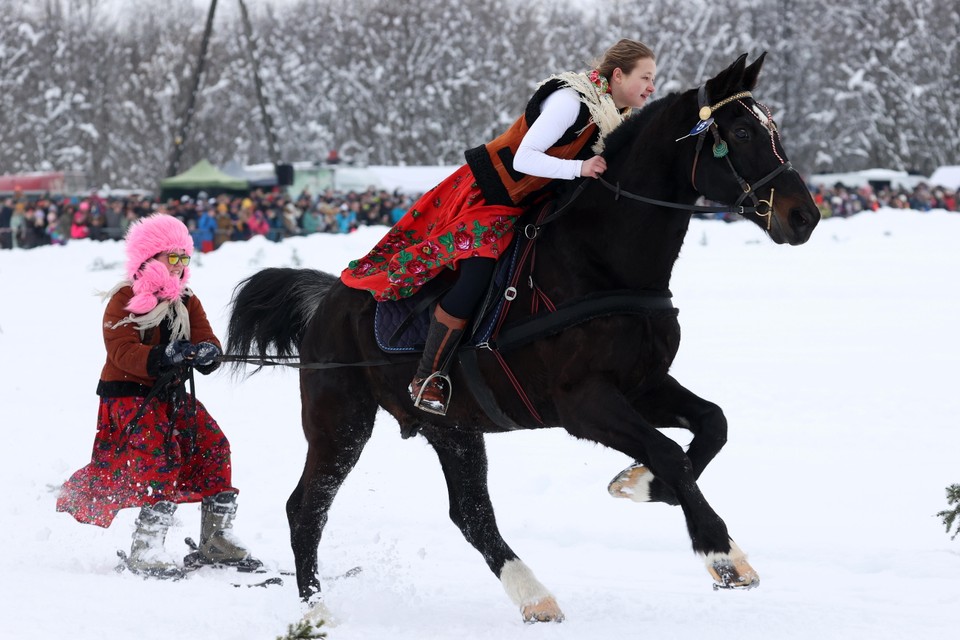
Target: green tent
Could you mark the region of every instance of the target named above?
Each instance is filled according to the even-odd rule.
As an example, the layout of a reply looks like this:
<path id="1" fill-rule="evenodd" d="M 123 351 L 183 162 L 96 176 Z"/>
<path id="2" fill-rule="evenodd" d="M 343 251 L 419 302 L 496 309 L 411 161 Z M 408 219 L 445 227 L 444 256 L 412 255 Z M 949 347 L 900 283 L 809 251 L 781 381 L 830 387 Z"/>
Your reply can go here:
<path id="1" fill-rule="evenodd" d="M 173 198 L 188 195 L 195 197 L 201 190 L 212 196 L 222 193 L 247 193 L 250 187 L 247 180 L 225 174 L 205 159 L 198 162 L 183 173 L 161 180 L 161 199 Z"/>

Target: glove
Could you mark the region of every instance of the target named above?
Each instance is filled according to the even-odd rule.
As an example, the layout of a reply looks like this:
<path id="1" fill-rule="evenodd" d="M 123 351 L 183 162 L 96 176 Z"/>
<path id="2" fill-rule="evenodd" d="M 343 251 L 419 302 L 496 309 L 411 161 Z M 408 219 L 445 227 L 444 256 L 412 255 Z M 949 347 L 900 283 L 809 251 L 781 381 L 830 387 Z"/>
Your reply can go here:
<path id="1" fill-rule="evenodd" d="M 210 342 L 201 342 L 195 346 L 195 354 L 192 360 L 192 364 L 197 367 L 205 367 L 212 364 L 218 359 L 221 354 L 221 350 L 214 344 Z"/>
<path id="2" fill-rule="evenodd" d="M 171 368 L 181 366 L 185 364 L 190 364 L 197 352 L 197 347 L 185 340 L 180 340 L 169 344 L 164 348 L 160 359 L 160 363 L 163 368 Z"/>

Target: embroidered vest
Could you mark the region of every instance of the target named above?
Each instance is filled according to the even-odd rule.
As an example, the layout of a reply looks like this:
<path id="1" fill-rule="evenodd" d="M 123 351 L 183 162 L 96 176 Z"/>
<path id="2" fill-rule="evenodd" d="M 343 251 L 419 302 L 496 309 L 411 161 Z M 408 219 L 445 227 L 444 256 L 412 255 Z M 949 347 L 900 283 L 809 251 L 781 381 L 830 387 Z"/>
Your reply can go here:
<path id="1" fill-rule="evenodd" d="M 514 156 L 524 136 L 539 115 L 543 101 L 552 93 L 565 86 L 561 80 L 551 79 L 541 85 L 528 103 L 524 113 L 506 131 L 491 142 L 466 151 L 465 157 L 488 204 L 521 207 L 529 206 L 551 191 L 555 179 L 532 176 L 518 172 L 513 167 Z M 576 121 L 552 147 L 546 151 L 548 155 L 564 159 L 587 159 L 594 155 L 591 147 L 598 137 L 598 126 L 591 121 L 588 106 L 581 104 L 580 113 Z"/>

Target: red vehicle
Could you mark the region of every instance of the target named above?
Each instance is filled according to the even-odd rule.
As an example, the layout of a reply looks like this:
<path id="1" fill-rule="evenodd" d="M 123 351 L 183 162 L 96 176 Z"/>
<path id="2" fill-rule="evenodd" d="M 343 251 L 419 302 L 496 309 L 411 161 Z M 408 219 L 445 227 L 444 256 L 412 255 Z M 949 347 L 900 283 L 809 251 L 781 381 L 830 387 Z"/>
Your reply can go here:
<path id="1" fill-rule="evenodd" d="M 57 195 L 71 195 L 86 192 L 86 176 L 81 172 L 32 172 L 22 174 L 0 175 L 0 196 L 12 195 L 17 192 L 25 196 L 41 196 L 46 194 Z"/>

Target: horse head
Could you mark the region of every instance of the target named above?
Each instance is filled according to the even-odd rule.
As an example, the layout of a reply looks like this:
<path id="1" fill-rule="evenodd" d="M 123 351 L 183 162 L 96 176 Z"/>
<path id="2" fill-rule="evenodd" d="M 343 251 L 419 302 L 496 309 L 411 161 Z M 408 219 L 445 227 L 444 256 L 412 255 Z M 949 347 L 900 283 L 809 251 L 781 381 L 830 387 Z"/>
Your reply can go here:
<path id="1" fill-rule="evenodd" d="M 694 189 L 708 200 L 745 207 L 740 214 L 762 227 L 774 242 L 798 245 L 807 241 L 821 216 L 803 179 L 793 168 L 783 148 L 778 129 L 768 108 L 755 100 L 752 93 L 765 57 L 764 52 L 751 65 L 746 63 L 747 55 L 743 54 L 732 64 L 696 90 L 698 110 L 690 115 L 689 123 L 697 123 L 684 143 L 696 146 L 691 177 Z"/>

